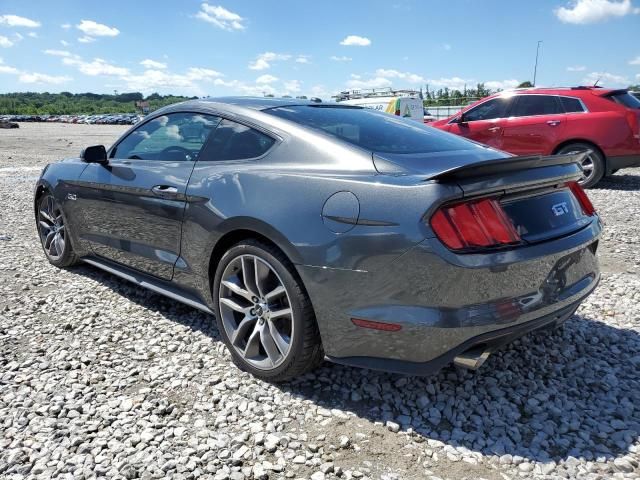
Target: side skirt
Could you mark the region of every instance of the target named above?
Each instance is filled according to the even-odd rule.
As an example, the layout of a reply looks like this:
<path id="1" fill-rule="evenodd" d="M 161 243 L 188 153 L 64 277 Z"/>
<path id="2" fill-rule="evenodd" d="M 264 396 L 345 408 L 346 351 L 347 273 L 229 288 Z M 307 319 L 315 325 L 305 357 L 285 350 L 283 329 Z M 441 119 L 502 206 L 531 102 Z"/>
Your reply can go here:
<path id="1" fill-rule="evenodd" d="M 82 261 L 137 285 L 165 296 L 212 315 L 215 313 L 199 298 L 195 295 L 183 291 L 174 284 L 117 264 L 107 260 L 95 257 L 81 258 Z"/>

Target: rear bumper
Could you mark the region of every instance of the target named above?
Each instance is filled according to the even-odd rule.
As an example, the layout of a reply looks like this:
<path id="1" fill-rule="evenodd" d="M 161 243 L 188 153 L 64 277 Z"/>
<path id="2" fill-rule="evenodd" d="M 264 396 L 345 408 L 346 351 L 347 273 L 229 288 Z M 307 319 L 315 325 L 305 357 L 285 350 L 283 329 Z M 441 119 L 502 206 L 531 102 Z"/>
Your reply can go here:
<path id="1" fill-rule="evenodd" d="M 589 226 L 563 238 L 527 247 L 488 254 L 457 255 L 447 250 L 436 239 L 428 239 L 412 248 L 385 267 L 375 272 L 360 272 L 299 266 L 298 269 L 316 310 L 324 349 L 328 358 L 336 362 L 395 371 L 427 373 L 436 370 L 470 345 L 494 334 L 509 339 L 512 331 L 517 336 L 545 324 L 565 320 L 596 286 L 600 277 L 596 254 L 597 240 L 602 226 L 596 217 Z M 398 331 L 382 331 L 359 327 L 351 322 L 355 318 L 401 325 Z"/>
<path id="2" fill-rule="evenodd" d="M 524 335 L 533 331 L 556 327 L 562 324 L 575 312 L 582 300 L 582 299 L 557 311 L 537 319 L 513 326 L 492 331 L 473 337 L 428 362 L 415 362 L 374 357 L 345 357 L 339 358 L 327 356 L 328 360 L 345 365 L 409 375 L 431 375 L 451 363 L 457 355 L 480 345 L 486 350 L 492 352 Z"/>
<path id="3" fill-rule="evenodd" d="M 608 170 L 610 174 L 614 170 L 629 168 L 640 167 L 640 153 L 635 155 L 630 155 L 620 156 L 608 157 Z"/>

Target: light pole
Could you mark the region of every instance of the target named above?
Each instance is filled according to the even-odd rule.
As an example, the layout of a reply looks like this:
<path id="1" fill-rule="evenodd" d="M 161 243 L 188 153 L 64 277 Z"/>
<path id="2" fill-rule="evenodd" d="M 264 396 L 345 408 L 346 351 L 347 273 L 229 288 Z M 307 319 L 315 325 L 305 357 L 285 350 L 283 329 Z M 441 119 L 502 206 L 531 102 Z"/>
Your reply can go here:
<path id="1" fill-rule="evenodd" d="M 537 42 L 536 57 L 534 69 L 533 80 L 533 85 L 535 88 L 536 82 L 537 71 L 539 52 L 540 46 L 542 42 L 543 41 L 539 41 Z"/>

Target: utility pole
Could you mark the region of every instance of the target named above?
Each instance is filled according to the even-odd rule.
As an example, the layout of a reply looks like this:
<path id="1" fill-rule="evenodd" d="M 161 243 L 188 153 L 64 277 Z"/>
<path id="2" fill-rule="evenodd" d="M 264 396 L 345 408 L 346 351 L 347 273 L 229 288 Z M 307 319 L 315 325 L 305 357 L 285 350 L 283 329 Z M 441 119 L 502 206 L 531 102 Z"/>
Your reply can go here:
<path id="1" fill-rule="evenodd" d="M 536 56 L 534 69 L 533 80 L 533 85 L 535 88 L 536 82 L 537 71 L 539 52 L 541 43 L 543 42 L 541 40 L 537 42 Z"/>

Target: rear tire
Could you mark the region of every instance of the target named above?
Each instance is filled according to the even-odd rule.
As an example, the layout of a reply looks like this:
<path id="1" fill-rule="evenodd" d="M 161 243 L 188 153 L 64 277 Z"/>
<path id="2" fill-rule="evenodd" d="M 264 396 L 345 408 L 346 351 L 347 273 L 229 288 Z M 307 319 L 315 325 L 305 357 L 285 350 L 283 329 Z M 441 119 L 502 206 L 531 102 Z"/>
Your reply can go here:
<path id="1" fill-rule="evenodd" d="M 44 253 L 50 263 L 55 266 L 61 268 L 73 266 L 79 262 L 78 258 L 73 250 L 69 236 L 68 227 L 64 214 L 61 207 L 50 192 L 45 192 L 38 200 L 36 219 L 36 224 Z"/>
<path id="2" fill-rule="evenodd" d="M 222 257 L 216 269 L 213 288 L 213 296 L 216 320 L 220 333 L 232 356 L 234 362 L 239 368 L 265 380 L 277 382 L 289 380 L 317 367 L 325 357 L 313 308 L 293 266 L 283 253 L 274 247 L 250 238 L 233 246 Z"/>
<path id="3" fill-rule="evenodd" d="M 584 176 L 578 182 L 585 188 L 590 188 L 596 185 L 601 180 L 605 173 L 605 163 L 604 158 L 600 152 L 592 145 L 587 143 L 577 142 L 566 145 L 556 152 L 556 154 L 567 154 L 588 151 L 588 150 L 592 152 L 586 157 L 582 163 L 582 166 L 584 170 Z"/>

